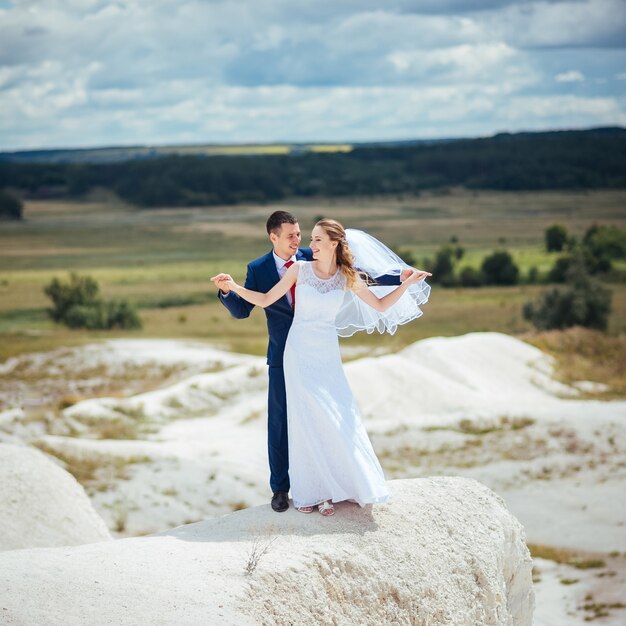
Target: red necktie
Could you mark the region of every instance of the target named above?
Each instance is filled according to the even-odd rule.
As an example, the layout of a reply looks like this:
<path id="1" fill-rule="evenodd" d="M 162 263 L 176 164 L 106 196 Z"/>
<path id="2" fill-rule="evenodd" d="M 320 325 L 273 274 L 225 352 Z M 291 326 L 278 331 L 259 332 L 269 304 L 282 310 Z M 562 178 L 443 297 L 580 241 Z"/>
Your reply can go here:
<path id="1" fill-rule="evenodd" d="M 292 308 L 296 309 L 295 308 L 295 297 L 296 283 L 294 282 L 290 289 L 292 301 Z M 290 260 L 284 264 L 284 267 L 288 268 L 292 266 L 294 262 L 293 260 Z"/>

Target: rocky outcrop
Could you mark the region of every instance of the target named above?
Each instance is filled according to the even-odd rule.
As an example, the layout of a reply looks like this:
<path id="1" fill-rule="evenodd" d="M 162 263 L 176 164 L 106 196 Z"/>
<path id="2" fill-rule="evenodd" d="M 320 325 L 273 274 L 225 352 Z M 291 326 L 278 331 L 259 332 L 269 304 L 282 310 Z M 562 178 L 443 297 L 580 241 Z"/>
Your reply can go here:
<path id="1" fill-rule="evenodd" d="M 10 623 L 83 624 L 175 623 L 180 624 L 421 624 L 430 626 L 531 625 L 534 605 L 530 558 L 521 524 L 508 511 L 501 498 L 477 481 L 457 476 L 391 481 L 392 503 L 363 509 L 352 503 L 339 504 L 335 516 L 303 515 L 293 509 L 278 515 L 267 505 L 246 509 L 226 516 L 179 527 L 160 534 L 60 549 L 20 550 L 0 553 L 0 586 L 3 590 L 2 615 Z"/>

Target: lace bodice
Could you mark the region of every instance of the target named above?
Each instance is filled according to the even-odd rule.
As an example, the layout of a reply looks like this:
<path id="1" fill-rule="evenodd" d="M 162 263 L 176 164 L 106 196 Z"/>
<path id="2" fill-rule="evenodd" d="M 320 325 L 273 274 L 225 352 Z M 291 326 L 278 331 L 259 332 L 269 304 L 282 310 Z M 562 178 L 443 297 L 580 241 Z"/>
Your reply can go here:
<path id="1" fill-rule="evenodd" d="M 336 335 L 335 324 L 335 318 L 345 297 L 345 279 L 339 270 L 328 279 L 317 278 L 313 270 L 313 262 L 298 261 L 299 269 L 296 287 L 296 301 L 294 315 L 294 324 L 302 323 L 328 326 L 328 331 Z"/>
<path id="2" fill-rule="evenodd" d="M 309 285 L 315 289 L 320 293 L 327 293 L 334 290 L 345 290 L 345 278 L 339 268 L 335 274 L 328 279 L 320 279 L 314 272 L 312 262 L 304 261 L 298 261 L 299 266 L 299 271 L 297 281 L 297 285 Z"/>

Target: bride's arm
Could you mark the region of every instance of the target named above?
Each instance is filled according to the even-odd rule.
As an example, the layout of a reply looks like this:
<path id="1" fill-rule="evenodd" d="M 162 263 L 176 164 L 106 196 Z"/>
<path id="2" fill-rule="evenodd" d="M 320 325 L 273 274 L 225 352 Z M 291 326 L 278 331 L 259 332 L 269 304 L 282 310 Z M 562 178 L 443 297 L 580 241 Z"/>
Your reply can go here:
<path id="1" fill-rule="evenodd" d="M 365 284 L 355 293 L 359 298 L 377 311 L 384 312 L 396 303 L 404 293 L 410 285 L 414 284 L 432 274 L 428 272 L 419 271 L 415 271 L 399 286 L 395 290 L 381 298 L 380 298 L 370 291 Z"/>
<path id="2" fill-rule="evenodd" d="M 296 281 L 298 275 L 299 265 L 295 262 L 287 271 L 279 282 L 267 293 L 263 293 L 248 289 L 234 282 L 232 279 L 225 281 L 225 286 L 229 288 L 247 301 L 255 305 L 265 308 L 276 302 L 279 298 L 283 297 Z"/>

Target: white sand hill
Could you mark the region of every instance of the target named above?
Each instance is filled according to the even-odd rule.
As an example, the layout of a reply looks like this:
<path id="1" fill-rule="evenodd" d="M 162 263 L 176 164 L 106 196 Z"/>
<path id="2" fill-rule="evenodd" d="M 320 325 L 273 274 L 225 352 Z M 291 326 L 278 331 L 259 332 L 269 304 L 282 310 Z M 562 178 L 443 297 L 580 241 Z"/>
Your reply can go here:
<path id="1" fill-rule="evenodd" d="M 30 447 L 0 444 L 0 550 L 9 550 L 26 547 L 49 546 L 62 546 L 110 540 L 111 536 L 103 520 L 96 512 L 81 486 L 73 476 L 63 470 L 42 453 Z"/>
<path id="2" fill-rule="evenodd" d="M 512 337 L 496 333 L 473 333 L 458 337 L 424 339 L 395 354 L 360 359 L 346 364 L 346 371 L 388 478 L 421 477 L 436 474 L 457 474 L 479 479 L 504 497 L 512 511 L 526 525 L 531 541 L 587 550 L 626 551 L 626 501 L 621 497 L 626 483 L 626 403 L 578 400 L 579 391 L 553 380 L 551 359 L 539 350 Z M 211 350 L 211 359 L 222 362 L 222 369 L 199 372 L 160 389 L 123 398 L 96 398 L 79 402 L 42 425 L 18 409 L 0 414 L 0 439 L 35 443 L 74 471 L 90 464 L 96 467 L 84 484 L 95 506 L 116 536 L 144 534 L 267 501 L 266 404 L 267 380 L 263 359 L 255 357 L 220 358 Z M 204 345 L 185 342 L 179 355 L 177 343 L 152 340 L 141 350 L 133 339 L 129 351 L 169 363 L 199 357 Z M 118 339 L 113 354 L 118 369 L 125 344 Z M 80 369 L 81 353 L 75 352 L 75 367 Z"/>
<path id="3" fill-rule="evenodd" d="M 531 626 L 534 601 L 531 579 L 531 562 L 520 523 L 512 517 L 499 497 L 478 482 L 460 477 L 392 481 L 393 503 L 362 509 L 352 504 L 340 504 L 334 518 L 300 514 L 293 509 L 278 515 L 265 505 L 150 536 L 65 548 L 20 550 L 0 553 L 0 587 L 3 591 L 0 620 L 9 624 L 213 624 L 340 625 L 394 624 Z M 261 557 L 253 568 L 254 553 Z"/>

